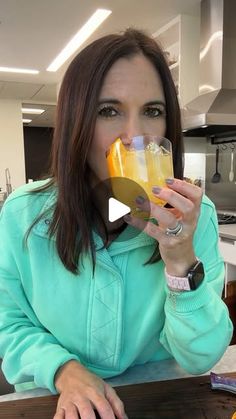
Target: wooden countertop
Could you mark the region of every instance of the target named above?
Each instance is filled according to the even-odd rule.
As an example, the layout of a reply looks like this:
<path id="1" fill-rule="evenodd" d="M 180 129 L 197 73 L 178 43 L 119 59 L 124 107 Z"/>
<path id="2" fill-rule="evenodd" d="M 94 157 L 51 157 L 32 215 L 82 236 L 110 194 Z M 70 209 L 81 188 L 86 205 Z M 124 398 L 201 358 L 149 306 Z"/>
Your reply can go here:
<path id="1" fill-rule="evenodd" d="M 119 396 L 125 404 L 126 413 L 130 419 L 197 419 L 230 419 L 236 410 L 236 397 L 234 394 L 220 390 L 211 390 L 210 379 L 208 375 L 199 377 L 160 381 L 123 386 L 115 388 Z M 55 412 L 58 396 L 51 395 L 49 396 L 39 397 L 28 399 L 23 399 L 16 401 L 8 401 L 0 403 L 0 418 L 9 419 L 18 419 L 22 417 L 25 419 L 52 419 Z M 226 374 L 236 378 L 236 372 Z"/>

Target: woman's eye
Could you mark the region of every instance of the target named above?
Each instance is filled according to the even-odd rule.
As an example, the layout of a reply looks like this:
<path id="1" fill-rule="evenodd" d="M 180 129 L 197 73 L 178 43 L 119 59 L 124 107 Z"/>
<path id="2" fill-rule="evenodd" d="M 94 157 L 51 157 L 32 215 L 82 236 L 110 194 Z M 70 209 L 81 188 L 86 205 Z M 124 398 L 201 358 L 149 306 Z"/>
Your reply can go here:
<path id="1" fill-rule="evenodd" d="M 106 118 L 110 118 L 116 116 L 118 112 L 111 106 L 106 106 L 104 107 L 99 109 L 98 114 L 100 116 Z"/>
<path id="2" fill-rule="evenodd" d="M 155 118 L 164 114 L 164 111 L 158 107 L 149 107 L 151 108 L 146 108 L 144 112 L 145 115 L 151 118 Z"/>

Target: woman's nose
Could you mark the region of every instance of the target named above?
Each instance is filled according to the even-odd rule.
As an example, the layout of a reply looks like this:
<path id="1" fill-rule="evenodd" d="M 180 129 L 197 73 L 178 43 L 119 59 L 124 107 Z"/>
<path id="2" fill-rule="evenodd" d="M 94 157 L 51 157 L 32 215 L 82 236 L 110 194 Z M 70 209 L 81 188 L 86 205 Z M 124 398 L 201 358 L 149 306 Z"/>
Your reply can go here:
<path id="1" fill-rule="evenodd" d="M 120 136 L 121 139 L 124 144 L 128 144 L 131 140 L 131 138 L 132 138 L 139 135 L 143 135 L 148 134 L 146 133 L 142 122 L 138 117 L 134 117 L 128 119 L 123 127 L 123 131 Z"/>

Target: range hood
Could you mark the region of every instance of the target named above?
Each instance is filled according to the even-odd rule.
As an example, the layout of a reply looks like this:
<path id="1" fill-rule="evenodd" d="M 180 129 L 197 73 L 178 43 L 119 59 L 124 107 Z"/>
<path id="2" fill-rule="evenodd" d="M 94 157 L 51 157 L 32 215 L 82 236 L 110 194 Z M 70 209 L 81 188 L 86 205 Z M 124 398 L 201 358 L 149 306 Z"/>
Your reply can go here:
<path id="1" fill-rule="evenodd" d="M 187 130 L 187 134 L 190 135 L 192 130 L 194 135 L 202 135 L 211 134 L 228 131 L 236 131 L 236 21 L 236 0 L 202 0 L 201 5 L 200 55 L 200 73 L 199 96 L 194 99 L 185 106 L 182 110 L 183 130 Z"/>

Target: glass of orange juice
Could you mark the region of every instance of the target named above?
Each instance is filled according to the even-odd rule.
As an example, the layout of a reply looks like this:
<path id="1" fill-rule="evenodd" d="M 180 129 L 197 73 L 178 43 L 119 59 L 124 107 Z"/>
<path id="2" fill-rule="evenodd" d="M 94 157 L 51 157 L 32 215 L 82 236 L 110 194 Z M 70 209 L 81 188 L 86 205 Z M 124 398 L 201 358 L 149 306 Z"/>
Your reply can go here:
<path id="1" fill-rule="evenodd" d="M 111 180 L 111 184 L 113 192 L 116 198 L 130 206 L 134 215 L 135 210 L 134 203 L 137 194 L 140 195 L 140 186 L 144 192 L 145 198 L 154 203 L 163 206 L 166 202 L 153 195 L 152 188 L 154 186 L 162 187 L 166 185 L 165 179 L 173 177 L 172 144 L 167 138 L 163 137 L 148 135 L 140 135 L 127 139 L 117 138 L 111 145 L 106 154 L 108 169 Z M 125 184 L 116 180 L 123 178 L 131 180 L 134 187 L 125 191 Z M 139 185 L 136 189 L 135 185 Z"/>

